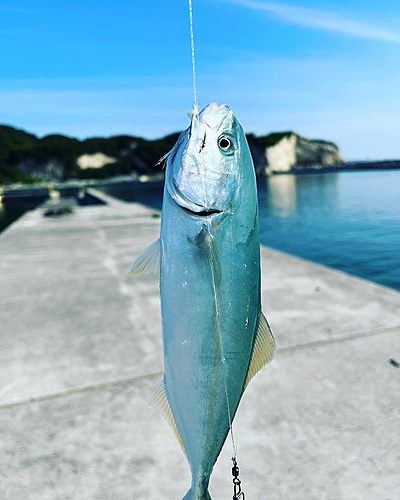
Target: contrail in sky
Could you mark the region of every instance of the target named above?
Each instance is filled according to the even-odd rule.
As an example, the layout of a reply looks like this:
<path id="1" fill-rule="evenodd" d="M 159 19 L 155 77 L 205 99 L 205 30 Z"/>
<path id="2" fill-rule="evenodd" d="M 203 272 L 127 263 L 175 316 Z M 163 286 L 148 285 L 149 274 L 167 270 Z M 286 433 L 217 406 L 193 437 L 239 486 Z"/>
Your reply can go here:
<path id="1" fill-rule="evenodd" d="M 271 2 L 258 2 L 250 0 L 225 0 L 226 2 L 240 5 L 255 10 L 270 12 L 286 22 L 312 28 L 329 31 L 336 32 L 355 37 L 367 39 L 373 39 L 393 43 L 400 44 L 400 33 L 358 22 L 336 14 L 320 10 L 303 7 L 297 7 Z"/>

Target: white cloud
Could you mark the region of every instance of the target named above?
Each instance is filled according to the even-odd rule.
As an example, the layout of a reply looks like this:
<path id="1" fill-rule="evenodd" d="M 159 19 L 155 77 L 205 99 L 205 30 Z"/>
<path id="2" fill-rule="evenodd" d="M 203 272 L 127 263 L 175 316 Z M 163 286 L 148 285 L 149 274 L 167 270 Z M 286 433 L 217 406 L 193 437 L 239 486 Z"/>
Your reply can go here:
<path id="1" fill-rule="evenodd" d="M 289 23 L 322 30 L 336 32 L 355 37 L 367 39 L 373 39 L 393 43 L 400 44 L 400 33 L 382 28 L 373 26 L 346 18 L 333 13 L 310 8 L 289 6 L 271 2 L 257 2 L 250 0 L 224 0 L 227 2 L 237 4 L 252 9 L 265 11 L 274 14 L 281 19 Z"/>

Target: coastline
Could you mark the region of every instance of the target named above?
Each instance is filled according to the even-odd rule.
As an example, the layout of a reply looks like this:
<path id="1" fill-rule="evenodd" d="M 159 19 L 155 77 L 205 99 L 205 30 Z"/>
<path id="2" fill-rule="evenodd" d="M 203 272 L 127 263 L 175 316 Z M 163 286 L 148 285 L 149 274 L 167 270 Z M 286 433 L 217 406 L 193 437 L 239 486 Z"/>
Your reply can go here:
<path id="1" fill-rule="evenodd" d="M 306 174 L 270 175 L 258 179 L 260 211 L 260 240 L 262 244 L 270 245 L 278 250 L 315 262 L 400 290 L 400 276 L 396 267 L 396 247 L 398 243 L 395 228 L 397 218 L 396 203 L 396 186 L 398 182 L 398 171 L 388 170 L 381 172 L 357 172 L 329 173 L 325 176 Z M 72 183 L 52 184 L 46 188 L 39 186 L 37 190 L 28 191 L 22 188 L 9 192 L 8 204 L 0 214 L 0 231 L 24 212 L 44 202 L 53 205 L 61 195 L 62 204 L 87 205 L 99 202 L 101 190 L 107 195 L 126 202 L 136 202 L 152 208 L 161 209 L 163 186 L 163 180 L 159 178 L 138 182 L 121 177 L 100 183 L 97 190 L 98 197 L 89 195 L 92 187 Z M 381 193 L 386 193 L 385 198 L 378 202 Z"/>
<path id="2" fill-rule="evenodd" d="M 320 164 L 309 166 L 296 166 L 286 173 L 297 174 L 320 173 L 345 172 L 372 171 L 400 170 L 400 160 L 384 160 L 382 161 L 375 161 L 371 162 L 367 161 L 354 161 L 343 164 L 331 165 L 320 165 Z M 274 174 L 280 174 L 280 172 L 274 172 Z"/>

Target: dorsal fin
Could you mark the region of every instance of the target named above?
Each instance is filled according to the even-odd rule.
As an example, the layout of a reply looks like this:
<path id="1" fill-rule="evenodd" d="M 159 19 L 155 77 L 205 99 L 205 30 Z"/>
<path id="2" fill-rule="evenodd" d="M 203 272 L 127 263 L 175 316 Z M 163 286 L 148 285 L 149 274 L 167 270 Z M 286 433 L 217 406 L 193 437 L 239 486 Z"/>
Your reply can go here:
<path id="1" fill-rule="evenodd" d="M 150 402 L 150 406 L 156 406 L 161 412 L 171 427 L 175 434 L 181 446 L 182 450 L 186 453 L 178 430 L 175 421 L 168 399 L 166 392 L 164 378 L 156 387 L 152 398 Z"/>
<path id="2" fill-rule="evenodd" d="M 160 267 L 161 245 L 160 239 L 158 239 L 138 255 L 132 264 L 129 268 L 127 272 L 129 274 L 138 274 L 136 275 L 153 273 L 155 274 L 159 271 Z"/>
<path id="3" fill-rule="evenodd" d="M 244 393 L 250 381 L 264 365 L 271 361 L 273 357 L 275 349 L 275 341 L 268 323 L 262 311 L 259 312 L 258 328 L 254 339 L 252 353 L 248 371 L 243 390 Z"/>

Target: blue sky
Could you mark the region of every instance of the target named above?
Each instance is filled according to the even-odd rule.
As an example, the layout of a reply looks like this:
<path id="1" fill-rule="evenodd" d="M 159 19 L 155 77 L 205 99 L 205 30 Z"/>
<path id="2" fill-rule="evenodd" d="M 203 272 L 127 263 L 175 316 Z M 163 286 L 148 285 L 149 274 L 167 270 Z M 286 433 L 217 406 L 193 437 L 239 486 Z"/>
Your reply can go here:
<path id="1" fill-rule="evenodd" d="M 320 138 L 336 141 L 347 159 L 400 158 L 400 2 L 396 0 L 377 1 L 373 0 L 313 0 L 262 1 L 254 0 L 193 0 L 199 107 L 211 101 L 228 104 L 235 112 L 247 132 L 262 134 L 280 130 L 293 130 L 308 138 Z M 3 0 L 0 5 L 0 121 L 39 134 L 62 133 L 82 138 L 97 135 L 131 134 L 154 138 L 185 128 L 188 124 L 187 114 L 193 103 L 188 4 L 186 0 L 136 0 L 113 2 L 102 0 Z"/>

